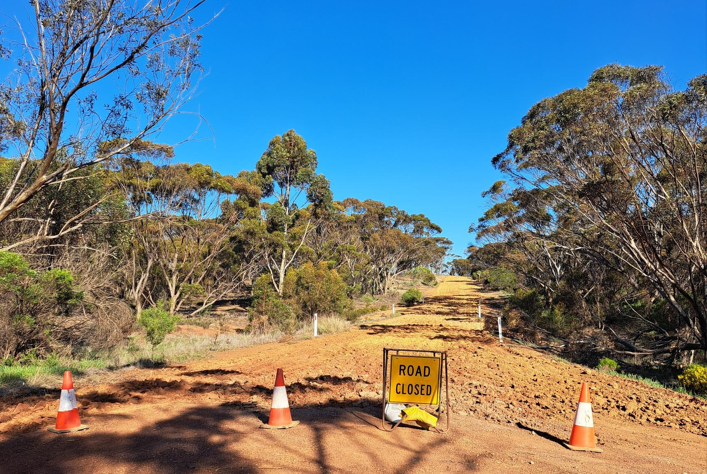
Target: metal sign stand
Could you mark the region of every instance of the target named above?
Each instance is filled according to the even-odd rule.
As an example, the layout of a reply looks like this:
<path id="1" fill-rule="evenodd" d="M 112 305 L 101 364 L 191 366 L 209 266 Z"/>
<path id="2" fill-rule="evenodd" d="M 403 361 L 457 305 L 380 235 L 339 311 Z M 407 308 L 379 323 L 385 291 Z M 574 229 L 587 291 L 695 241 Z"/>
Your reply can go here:
<path id="1" fill-rule="evenodd" d="M 450 416 L 449 401 L 448 380 L 447 351 L 422 350 L 404 349 L 383 348 L 383 384 L 381 428 L 386 431 L 392 431 L 398 424 L 394 424 L 392 428 L 388 428 L 385 417 L 385 410 L 388 399 L 388 395 L 387 391 L 389 376 L 389 360 L 392 355 L 409 355 L 411 356 L 432 354 L 432 357 L 439 357 L 441 360 L 441 369 L 439 373 L 438 387 L 441 393 L 442 380 L 444 376 L 445 392 L 445 401 L 446 407 L 445 411 L 446 425 L 446 429 L 437 431 L 443 433 L 449 431 L 450 427 Z M 437 415 L 441 415 L 442 411 L 442 398 L 440 393 L 438 406 L 436 411 Z"/>

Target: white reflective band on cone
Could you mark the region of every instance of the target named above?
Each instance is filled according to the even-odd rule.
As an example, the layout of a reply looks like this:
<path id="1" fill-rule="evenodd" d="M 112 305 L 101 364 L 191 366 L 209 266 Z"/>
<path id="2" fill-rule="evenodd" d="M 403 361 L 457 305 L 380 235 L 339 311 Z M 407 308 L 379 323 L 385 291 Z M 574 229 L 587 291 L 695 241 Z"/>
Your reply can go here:
<path id="1" fill-rule="evenodd" d="M 583 402 L 579 402 L 574 423 L 574 425 L 584 427 L 588 427 L 593 428 L 593 421 L 591 405 L 590 403 Z"/>
<path id="2" fill-rule="evenodd" d="M 74 389 L 69 390 L 63 390 L 61 391 L 59 408 L 58 411 L 70 411 L 77 408 L 77 403 Z"/>
<path id="3" fill-rule="evenodd" d="M 273 409 L 284 408 L 289 408 L 285 386 L 275 386 L 273 394 L 272 407 Z"/>

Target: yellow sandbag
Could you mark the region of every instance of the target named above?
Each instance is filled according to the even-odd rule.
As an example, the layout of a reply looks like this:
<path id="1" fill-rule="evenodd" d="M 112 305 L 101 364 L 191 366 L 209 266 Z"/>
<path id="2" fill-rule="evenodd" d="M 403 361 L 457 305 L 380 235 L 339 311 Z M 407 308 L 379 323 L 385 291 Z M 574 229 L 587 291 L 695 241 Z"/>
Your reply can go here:
<path id="1" fill-rule="evenodd" d="M 436 417 L 423 410 L 418 407 L 410 407 L 401 411 L 405 416 L 405 421 L 414 421 L 423 428 L 428 429 L 431 427 L 436 427 L 437 421 Z"/>

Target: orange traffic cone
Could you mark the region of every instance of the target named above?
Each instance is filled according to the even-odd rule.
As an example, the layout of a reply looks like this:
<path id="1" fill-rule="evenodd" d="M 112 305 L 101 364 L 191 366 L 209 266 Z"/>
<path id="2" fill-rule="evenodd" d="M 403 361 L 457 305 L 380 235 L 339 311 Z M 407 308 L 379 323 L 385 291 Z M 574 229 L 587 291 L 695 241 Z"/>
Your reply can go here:
<path id="1" fill-rule="evenodd" d="M 569 443 L 565 443 L 565 446 L 572 450 L 579 451 L 602 452 L 602 450 L 596 447 L 596 443 L 591 405 L 589 398 L 589 388 L 585 382 L 583 382 L 578 405 Z"/>
<path id="2" fill-rule="evenodd" d="M 293 427 L 300 423 L 297 421 L 292 421 L 291 415 L 284 382 L 283 370 L 278 367 L 277 372 L 268 424 L 261 425 L 261 428 L 276 429 L 284 429 Z"/>
<path id="3" fill-rule="evenodd" d="M 81 424 L 78 412 L 77 403 L 73 385 L 72 375 L 70 371 L 65 371 L 64 373 L 59 405 L 55 428 L 49 428 L 48 430 L 55 433 L 66 433 L 88 429 L 88 426 Z"/>

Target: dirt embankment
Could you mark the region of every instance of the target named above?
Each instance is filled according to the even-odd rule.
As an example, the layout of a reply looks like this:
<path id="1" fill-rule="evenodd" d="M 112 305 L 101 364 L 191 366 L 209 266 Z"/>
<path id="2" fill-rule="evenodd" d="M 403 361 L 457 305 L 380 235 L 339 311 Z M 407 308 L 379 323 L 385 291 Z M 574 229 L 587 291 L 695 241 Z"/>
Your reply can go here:
<path id="1" fill-rule="evenodd" d="M 47 433 L 44 428 L 54 423 L 59 390 L 38 396 L 0 400 L 0 452 L 10 453 L 9 472 L 256 472 L 280 468 L 281 472 L 437 472 L 441 470 L 463 472 L 572 472 L 591 462 L 591 472 L 707 472 L 707 401 L 586 369 L 509 341 L 502 344 L 479 323 L 475 303 L 479 290 L 469 279 L 448 277 L 439 287 L 427 293 L 424 305 L 402 310 L 399 317 L 367 323 L 350 332 L 303 341 L 267 345 L 217 354 L 209 360 L 159 369 L 128 370 L 107 375 L 104 383 L 85 387 L 78 376 L 75 381 L 83 422 L 91 426 L 88 431 L 61 437 Z M 390 434 L 379 429 L 381 391 L 382 351 L 383 347 L 448 350 L 452 432 L 439 435 L 405 426 Z M 568 439 L 582 381 L 590 383 L 598 444 L 605 452 L 597 455 L 567 451 L 560 443 Z M 284 431 L 257 430 L 269 411 L 276 368 L 283 367 L 293 417 L 303 422 L 295 429 Z M 496 317 L 491 307 L 483 306 L 482 313 L 492 328 Z M 71 449 L 71 461 L 60 456 Z"/>

